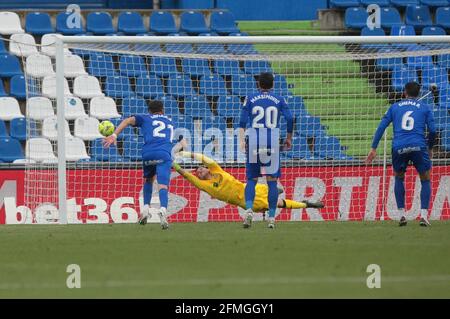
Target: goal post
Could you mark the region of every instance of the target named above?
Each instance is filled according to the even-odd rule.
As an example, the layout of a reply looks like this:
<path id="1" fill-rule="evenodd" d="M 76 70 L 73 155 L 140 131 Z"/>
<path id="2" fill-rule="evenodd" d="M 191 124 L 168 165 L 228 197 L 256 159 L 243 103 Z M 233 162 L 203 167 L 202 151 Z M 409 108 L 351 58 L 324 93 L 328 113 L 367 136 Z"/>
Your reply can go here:
<path id="1" fill-rule="evenodd" d="M 220 37 L 154 36 L 55 36 L 54 55 L 49 55 L 55 73 L 42 75 L 26 70 L 28 98 L 42 96 L 51 101 L 55 112 L 56 131 L 54 137 L 47 130 L 51 125 L 50 120 L 40 118 L 29 122 L 28 133 L 37 127 L 43 137 L 50 141 L 57 163 L 32 157 L 37 152 L 30 149 L 26 152 L 35 163 L 26 164 L 25 183 L 26 205 L 34 211 L 44 204 L 44 223 L 50 206 L 59 210 L 59 223 L 84 223 L 135 222 L 142 206 L 142 165 L 139 152 L 143 142 L 141 132 L 136 128 L 129 129 L 119 138 L 117 147 L 107 151 L 99 149 L 100 137 L 94 126 L 104 120 L 110 120 L 117 126 L 125 117 L 145 113 L 149 100 L 162 99 L 167 114 L 174 119 L 176 138 L 186 140 L 185 149 L 212 157 L 225 171 L 245 183 L 245 157 L 237 145 L 239 109 L 246 96 L 256 90 L 259 72 L 268 71 L 275 74 L 275 93 L 286 100 L 294 116 L 295 122 L 292 150 L 281 152 L 282 177 L 278 185 L 283 191 L 280 198 L 297 200 L 324 200 L 325 209 L 277 210 L 278 218 L 285 221 L 358 220 L 397 219 L 398 215 L 395 208 L 390 160 L 390 143 L 392 132 L 388 130 L 378 149 L 378 160 L 368 167 L 363 163 L 379 120 L 390 105 L 402 98 L 402 88 L 408 80 L 421 82 L 424 100 L 433 107 L 439 131 L 438 144 L 435 149 L 431 219 L 450 219 L 448 197 L 445 192 L 450 181 L 445 178 L 449 174 L 447 140 L 449 125 L 447 108 L 450 104 L 449 68 L 450 40 L 448 36 L 274 36 L 263 37 L 241 36 Z M 200 191 L 176 172 L 172 172 L 169 201 L 170 221 L 238 221 L 243 210 L 223 203 Z M 411 169 L 407 176 L 408 218 L 418 217 L 419 184 Z M 193 172 L 199 163 L 188 158 L 177 157 L 183 168 Z M 155 184 L 152 202 L 154 209 L 159 207 Z M 286 122 L 281 118 L 281 136 L 286 137 Z M 262 213 L 255 219 L 264 219 Z"/>

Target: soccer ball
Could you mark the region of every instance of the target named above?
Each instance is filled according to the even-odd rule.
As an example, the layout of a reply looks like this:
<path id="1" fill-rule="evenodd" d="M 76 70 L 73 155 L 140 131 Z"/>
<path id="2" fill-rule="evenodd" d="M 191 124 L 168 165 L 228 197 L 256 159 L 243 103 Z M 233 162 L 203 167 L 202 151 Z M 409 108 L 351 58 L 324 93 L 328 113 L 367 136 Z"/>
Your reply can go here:
<path id="1" fill-rule="evenodd" d="M 115 128 L 113 123 L 107 120 L 100 122 L 98 129 L 99 129 L 99 133 L 106 137 L 112 135 L 114 132 Z"/>

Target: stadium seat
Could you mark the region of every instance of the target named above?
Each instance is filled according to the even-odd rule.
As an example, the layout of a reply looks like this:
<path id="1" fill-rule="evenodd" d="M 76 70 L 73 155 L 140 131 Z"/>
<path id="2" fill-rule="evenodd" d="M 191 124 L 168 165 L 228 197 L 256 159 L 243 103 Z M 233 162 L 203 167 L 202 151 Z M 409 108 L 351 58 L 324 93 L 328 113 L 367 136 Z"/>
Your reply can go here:
<path id="1" fill-rule="evenodd" d="M 128 12 L 123 12 L 119 14 L 118 19 L 118 31 L 124 33 L 128 35 L 134 35 L 147 32 L 147 29 L 145 28 L 143 20 L 141 15 L 137 12 L 132 12 L 126 11 Z"/>
<path id="2" fill-rule="evenodd" d="M 214 12 L 211 14 L 210 21 L 211 31 L 216 32 L 220 34 L 226 35 L 231 33 L 240 32 L 239 28 L 236 26 L 236 22 L 234 17 L 232 13 L 231 12 L 223 11 L 217 11 L 219 12 Z"/>
<path id="3" fill-rule="evenodd" d="M 65 156 L 67 161 L 86 161 L 90 159 L 90 157 L 87 153 L 85 145 L 82 139 L 75 137 L 66 137 L 65 142 L 66 145 L 65 150 Z"/>
<path id="4" fill-rule="evenodd" d="M 183 58 L 182 63 L 183 72 L 188 75 L 198 77 L 211 75 L 211 71 L 209 67 L 209 61 L 206 59 Z"/>
<path id="5" fill-rule="evenodd" d="M 86 116 L 86 114 L 83 103 L 80 98 L 73 96 L 67 96 L 69 97 L 65 97 L 65 119 L 68 120 L 74 120 L 79 117 Z"/>
<path id="6" fill-rule="evenodd" d="M 3 83 L 3 82 L 0 78 L 0 97 L 8 96 L 8 95 L 5 90 Z"/>
<path id="7" fill-rule="evenodd" d="M 160 77 L 168 77 L 172 75 L 172 76 L 178 73 L 177 68 L 176 62 L 175 58 L 167 57 L 154 57 L 151 59 L 150 68 L 150 72 Z"/>
<path id="8" fill-rule="evenodd" d="M 242 75 L 233 75 L 231 79 L 231 90 L 234 95 L 242 96 L 246 96 L 251 93 L 258 89 L 257 88 L 256 82 L 253 76 L 241 74 Z"/>
<path id="9" fill-rule="evenodd" d="M 361 31 L 361 36 L 385 36 L 386 34 L 383 28 L 377 28 L 371 29 L 368 27 L 364 27 Z M 388 44 L 374 44 L 368 43 L 370 44 L 361 44 L 361 48 L 367 50 L 376 50 L 387 49 L 391 46 Z"/>
<path id="10" fill-rule="evenodd" d="M 429 49 L 423 46 L 413 44 L 408 47 L 408 51 L 423 51 L 422 55 L 418 56 L 408 56 L 407 59 L 407 65 L 412 68 L 414 68 L 418 70 L 422 70 L 424 69 L 433 67 L 433 60 L 431 54 L 432 53 L 427 53 L 428 50 Z"/>
<path id="11" fill-rule="evenodd" d="M 217 96 L 226 95 L 227 93 L 226 84 L 222 77 L 219 75 L 215 74 L 213 75 L 205 75 L 200 78 L 200 92 L 201 94 L 205 94 L 207 96 Z"/>
<path id="12" fill-rule="evenodd" d="M 24 31 L 21 25 L 20 17 L 19 17 L 17 13 L 13 12 L 4 11 L 0 12 L 0 22 L 1 20 L 0 29 L 0 34 L 3 35 L 9 35 L 19 33 L 23 33 Z"/>
<path id="13" fill-rule="evenodd" d="M 30 55 L 38 53 L 38 52 L 35 40 L 33 36 L 29 34 L 25 33 L 20 33 L 18 34 L 13 34 L 10 39 L 10 45 L 9 47 L 10 53 L 20 57 L 27 57 Z"/>
<path id="14" fill-rule="evenodd" d="M 443 68 L 433 65 L 432 67 L 424 68 L 422 72 L 422 86 L 425 88 L 430 88 L 431 85 L 437 85 L 437 88 L 440 90 L 449 86 L 449 83 L 447 69 Z"/>
<path id="15" fill-rule="evenodd" d="M 77 35 L 81 34 L 85 31 L 83 25 L 83 21 L 82 16 L 75 12 L 70 13 L 64 12 L 60 12 L 56 17 L 56 32 L 60 33 L 64 35 Z"/>
<path id="16" fill-rule="evenodd" d="M 131 97 L 124 98 L 122 101 L 122 113 L 124 118 L 139 114 L 148 114 L 148 106 L 146 102 L 143 98 L 131 96 Z"/>
<path id="17" fill-rule="evenodd" d="M 249 60 L 251 61 L 245 61 L 244 64 L 244 72 L 251 75 L 256 76 L 257 76 L 263 72 L 268 72 L 272 73 L 273 71 L 268 61 L 261 60 L 259 61 L 255 61 Z"/>
<path id="18" fill-rule="evenodd" d="M 206 97 L 202 96 L 187 96 L 184 100 L 184 114 L 194 117 L 202 116 L 203 117 L 213 117 L 209 103 Z"/>
<path id="19" fill-rule="evenodd" d="M 0 97 L 0 119 L 2 120 L 9 121 L 13 119 L 14 118 L 20 118 L 25 116 L 21 113 L 18 101 L 15 98 L 11 97 Z"/>
<path id="20" fill-rule="evenodd" d="M 88 99 L 99 96 L 105 96 L 102 92 L 101 86 L 97 78 L 93 76 L 87 75 L 78 76 L 74 79 L 73 90 L 75 95 L 81 98 Z"/>
<path id="21" fill-rule="evenodd" d="M 76 119 L 74 125 L 74 136 L 78 137 L 84 140 L 94 140 L 98 138 L 102 138 L 102 135 L 100 134 L 98 129 L 99 123 L 98 119 L 91 117 L 87 116 L 83 116 Z"/>
<path id="22" fill-rule="evenodd" d="M 169 116 L 180 115 L 180 112 L 177 101 L 172 96 L 168 95 L 164 95 L 153 98 L 156 100 L 159 100 L 163 102 L 164 108 L 164 113 Z"/>
<path id="23" fill-rule="evenodd" d="M 121 116 L 117 110 L 116 102 L 112 98 L 108 97 L 95 97 L 90 100 L 90 116 L 96 118 L 100 120 L 104 120 L 114 118 L 120 118 Z"/>
<path id="24" fill-rule="evenodd" d="M 25 78 L 23 75 L 14 75 L 10 80 L 10 95 L 20 100 L 26 99 L 27 97 Z M 31 94 L 32 90 L 30 90 Z"/>
<path id="25" fill-rule="evenodd" d="M 450 28 L 450 7 L 438 7 L 435 14 L 435 24 L 447 30 L 449 30 Z"/>
<path id="26" fill-rule="evenodd" d="M 39 162 L 55 162 L 57 159 L 53 150 L 51 142 L 45 138 L 31 138 L 27 140 L 25 148 L 26 158 Z"/>
<path id="27" fill-rule="evenodd" d="M 393 89 L 397 92 L 403 92 L 405 84 L 413 81 L 418 82 L 418 77 L 416 71 L 412 68 L 409 67 L 405 65 L 398 65 L 393 69 L 392 76 L 392 81 L 391 85 Z"/>
<path id="28" fill-rule="evenodd" d="M 174 124 L 175 128 L 174 133 L 174 139 L 179 141 L 181 137 L 183 137 L 187 140 L 188 144 L 188 145 L 192 145 L 190 142 L 192 137 L 193 137 L 194 128 L 193 121 L 192 117 L 188 115 L 181 115 L 177 116 L 172 116 L 172 120 Z"/>
<path id="29" fill-rule="evenodd" d="M 432 26 L 434 27 L 426 27 L 422 29 L 422 35 L 427 36 L 442 35 L 446 35 L 446 33 L 444 29 L 440 27 L 436 26 Z"/>
<path id="30" fill-rule="evenodd" d="M 367 24 L 368 14 L 365 8 L 359 7 L 350 7 L 352 8 L 347 8 L 345 11 L 345 15 L 344 19 L 346 28 L 355 29 L 361 29 L 367 26 Z"/>
<path id="31" fill-rule="evenodd" d="M 223 44 L 218 43 L 216 44 L 198 44 L 197 47 L 197 52 L 201 54 L 216 55 L 224 55 L 228 54 Z"/>
<path id="32" fill-rule="evenodd" d="M 450 124 L 450 116 L 448 108 L 444 106 L 435 106 L 433 110 L 434 119 L 435 121 L 435 125 L 437 130 L 448 130 L 448 128 Z"/>
<path id="33" fill-rule="evenodd" d="M 67 78 L 73 78 L 82 75 L 87 75 L 87 73 L 84 66 L 83 60 L 79 56 L 70 54 L 71 55 L 66 55 L 64 58 L 64 76 Z"/>
<path id="34" fill-rule="evenodd" d="M 54 44 L 56 40 L 55 39 L 55 34 L 46 34 L 42 36 L 41 41 L 41 53 L 51 57 L 55 57 L 56 53 L 56 49 Z M 71 54 L 71 53 L 68 48 L 64 48 L 64 53 L 67 54 Z"/>
<path id="35" fill-rule="evenodd" d="M 234 117 L 239 116 L 240 112 L 242 108 L 242 104 L 240 98 L 235 96 L 225 95 L 221 95 L 223 96 L 219 96 L 219 98 L 217 102 L 217 111 L 219 115 L 219 116 L 226 117 Z"/>
<path id="36" fill-rule="evenodd" d="M 55 117 L 48 117 L 43 120 L 42 125 L 42 136 L 51 141 L 56 141 L 58 137 L 57 126 L 57 116 L 53 116 Z M 66 119 L 64 126 L 65 126 L 65 135 L 66 137 L 70 137 L 72 136 L 70 131 L 68 123 Z"/>
<path id="37" fill-rule="evenodd" d="M 133 136 L 135 137 L 125 137 L 123 140 L 123 155 L 126 161 L 142 161 L 142 147 L 144 143 L 143 137 Z"/>
<path id="38" fill-rule="evenodd" d="M 5 137 L 1 138 L 0 136 L 0 149 L 2 150 L 0 153 L 0 161 L 9 163 L 14 161 L 15 160 L 19 159 L 23 159 L 24 157 L 20 142 L 17 139 Z"/>
<path id="39" fill-rule="evenodd" d="M 134 55 L 122 55 L 119 59 L 119 73 L 124 76 L 131 77 L 137 77 L 144 76 L 148 75 L 148 71 L 143 57 Z"/>
<path id="40" fill-rule="evenodd" d="M 360 0 L 361 4 L 361 5 L 366 6 L 373 4 L 379 5 L 381 7 L 385 7 L 390 5 L 390 0 Z"/>
<path id="41" fill-rule="evenodd" d="M 324 135 L 323 128 L 318 117 L 307 115 L 306 115 L 296 119 L 299 123 L 296 123 L 296 131 L 298 131 L 299 132 L 301 136 L 310 137 L 315 137 L 319 136 Z"/>
<path id="42" fill-rule="evenodd" d="M 253 45 L 254 44 L 229 44 L 228 47 L 228 51 L 233 54 L 236 55 L 255 55 L 259 54 L 258 52 Z"/>
<path id="43" fill-rule="evenodd" d="M 43 35 L 49 33 L 54 33 L 55 31 L 52 25 L 50 15 L 44 12 L 33 12 L 26 15 L 25 26 L 25 32 L 35 35 Z"/>
<path id="44" fill-rule="evenodd" d="M 1 56 L 3 54 L 7 54 L 8 52 L 8 51 L 5 46 L 5 42 L 1 36 L 0 38 L 0 52 Z"/>
<path id="45" fill-rule="evenodd" d="M 107 96 L 109 96 L 113 98 L 122 98 L 134 95 L 134 92 L 132 91 L 128 77 L 118 76 L 110 76 L 106 78 L 105 88 L 105 92 Z"/>
<path id="46" fill-rule="evenodd" d="M 41 121 L 46 118 L 54 116 L 55 114 L 52 103 L 48 98 L 44 97 L 29 97 L 26 102 L 27 113 L 27 117 L 33 120 Z"/>
<path id="47" fill-rule="evenodd" d="M 9 135 L 6 129 L 6 126 L 4 121 L 2 120 L 0 120 L 0 138 L 4 138 L 9 137 Z"/>
<path id="48" fill-rule="evenodd" d="M 422 6 L 418 5 L 416 6 L 408 6 L 407 5 L 405 17 L 406 16 L 405 20 L 406 24 L 411 25 L 416 29 L 421 30 L 425 27 L 430 26 L 434 25 L 433 24 L 430 11 L 428 7 L 429 6 Z"/>
<path id="49" fill-rule="evenodd" d="M 330 0 L 330 7 L 335 8 L 343 8 L 354 7 L 358 7 L 360 4 L 360 0 Z"/>
<path id="50" fill-rule="evenodd" d="M 314 152 L 318 157 L 325 159 L 344 160 L 351 159 L 346 155 L 345 155 L 339 141 L 336 137 L 328 136 L 321 136 L 315 139 Z"/>
<path id="51" fill-rule="evenodd" d="M 240 68 L 239 61 L 235 60 L 213 60 L 214 70 L 215 73 L 222 75 L 238 75 L 242 73 L 241 69 Z"/>
<path id="52" fill-rule="evenodd" d="M 106 148 L 103 145 L 103 139 L 97 139 L 93 141 L 91 141 L 90 152 L 91 157 L 91 161 L 112 162 L 123 162 L 123 158 L 120 154 L 118 150 L 116 145 L 112 144 L 110 147 Z"/>
<path id="53" fill-rule="evenodd" d="M 37 136 L 37 132 L 35 123 L 23 117 L 21 118 L 15 118 L 11 120 L 10 125 L 10 136 L 20 141 L 26 141 L 27 137 L 27 123 L 28 121 L 28 129 L 30 133 L 31 134 L 28 134 L 29 137 L 35 137 Z"/>
<path id="54" fill-rule="evenodd" d="M 284 76 L 277 74 L 274 77 L 274 86 L 273 91 L 274 93 L 283 97 L 287 96 L 289 93 L 288 84 L 286 79 Z"/>
<path id="55" fill-rule="evenodd" d="M 56 75 L 53 69 L 53 65 L 50 57 L 48 56 L 37 53 L 27 57 L 25 70 L 27 74 L 31 76 L 36 78 L 40 78 L 51 75 Z"/>
<path id="56" fill-rule="evenodd" d="M 151 55 L 152 52 L 158 52 L 158 53 L 163 51 L 160 45 L 158 44 L 150 44 L 140 43 L 134 45 L 134 51 L 137 52 L 142 52 L 148 55 Z"/>
<path id="57" fill-rule="evenodd" d="M 292 146 L 290 150 L 286 154 L 288 158 L 311 160 L 315 159 L 314 155 L 312 153 L 309 148 L 307 140 L 308 139 L 304 136 L 298 135 L 294 135 L 292 139 Z"/>
<path id="58" fill-rule="evenodd" d="M 87 70 L 89 74 L 96 77 L 100 77 L 113 76 L 117 75 L 111 55 L 99 52 L 89 54 L 89 61 Z"/>
<path id="59" fill-rule="evenodd" d="M 307 113 L 305 104 L 303 98 L 300 96 L 296 96 L 289 95 L 285 98 L 289 108 L 294 116 L 295 117 L 304 116 L 308 115 Z"/>
<path id="60" fill-rule="evenodd" d="M 381 27 L 385 29 L 390 29 L 394 26 L 399 26 L 403 24 L 399 11 L 395 8 L 391 7 L 384 7 L 382 8 L 381 9 Z"/>
<path id="61" fill-rule="evenodd" d="M 390 0 L 391 4 L 392 5 L 398 7 L 406 7 L 412 5 L 417 5 L 419 4 L 419 0 Z"/>
<path id="62" fill-rule="evenodd" d="M 201 33 L 205 33 L 210 32 L 210 30 L 206 25 L 205 18 L 203 14 L 199 12 L 189 11 L 181 14 L 181 17 L 180 30 L 193 35 L 197 35 Z"/>
<path id="63" fill-rule="evenodd" d="M 185 44 L 167 43 L 169 44 L 165 44 L 165 46 L 166 52 L 171 53 L 180 53 L 191 54 L 195 52 L 193 47 L 192 44 Z"/>
<path id="64" fill-rule="evenodd" d="M 445 69 L 450 70 L 450 54 L 440 54 L 442 55 L 438 55 L 437 58 L 438 64 L 442 67 L 447 68 Z"/>
<path id="65" fill-rule="evenodd" d="M 92 12 L 87 15 L 86 24 L 86 28 L 87 32 L 91 32 L 96 35 L 104 35 L 116 32 L 113 26 L 112 21 L 111 15 L 107 12 Z"/>
<path id="66" fill-rule="evenodd" d="M 5 78 L 9 78 L 16 75 L 22 75 L 21 65 L 20 64 L 19 60 L 16 56 L 8 54 L 2 54 L 4 55 L 0 55 L 0 77 Z"/>
<path id="67" fill-rule="evenodd" d="M 176 97 L 180 97 L 194 95 L 198 94 L 194 91 L 192 82 L 189 76 L 180 74 L 174 74 L 176 75 L 172 75 L 168 78 L 167 91 L 168 89 L 168 94 L 173 96 Z"/>
<path id="68" fill-rule="evenodd" d="M 164 95 L 164 90 L 160 78 L 154 75 L 147 75 L 139 77 L 136 79 L 135 90 L 136 94 L 145 98 L 153 98 L 157 96 Z"/>
<path id="69" fill-rule="evenodd" d="M 416 34 L 414 27 L 410 25 L 396 25 L 391 27 L 390 31 L 390 35 L 393 36 L 415 36 Z M 407 50 L 412 44 L 408 43 L 392 43 L 391 46 L 396 49 L 403 50 Z"/>
<path id="70" fill-rule="evenodd" d="M 445 151 L 450 151 L 450 134 L 449 129 L 444 129 L 442 133 L 442 145 Z"/>
<path id="71" fill-rule="evenodd" d="M 445 6 L 450 5 L 450 2 L 447 0 L 420 0 L 420 3 L 424 5 L 426 5 L 432 7 L 441 7 Z"/>
<path id="72" fill-rule="evenodd" d="M 56 97 L 56 76 L 47 76 L 43 78 L 42 85 L 42 95 L 51 98 L 55 99 Z M 64 79 L 64 95 L 73 95 L 70 91 L 67 79 Z"/>
<path id="73" fill-rule="evenodd" d="M 387 57 L 381 57 L 376 59 L 376 67 L 381 70 L 384 71 L 391 71 L 397 66 L 403 63 L 403 59 L 400 57 L 391 57 L 385 56 Z M 394 54 L 399 51 L 397 51 L 394 49 L 383 49 L 379 51 L 379 53 L 384 54 Z"/>
<path id="74" fill-rule="evenodd" d="M 150 31 L 154 32 L 158 34 L 162 34 L 166 35 L 170 33 L 175 33 L 179 31 L 177 27 L 176 26 L 174 18 L 172 14 L 173 13 L 161 11 L 155 11 L 157 12 L 153 12 L 150 16 Z"/>
<path id="75" fill-rule="evenodd" d="M 444 89 L 439 92 L 439 103 L 440 107 L 448 109 L 450 109 L 450 87 L 447 87 L 447 89 Z"/>

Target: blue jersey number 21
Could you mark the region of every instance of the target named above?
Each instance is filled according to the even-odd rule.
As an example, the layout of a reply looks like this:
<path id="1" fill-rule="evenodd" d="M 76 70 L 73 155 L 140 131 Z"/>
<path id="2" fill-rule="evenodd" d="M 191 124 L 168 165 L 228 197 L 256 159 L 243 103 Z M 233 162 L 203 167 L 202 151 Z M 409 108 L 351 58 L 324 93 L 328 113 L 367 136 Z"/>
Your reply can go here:
<path id="1" fill-rule="evenodd" d="M 156 126 L 153 131 L 153 136 L 155 137 L 166 138 L 166 134 L 163 132 L 161 132 L 165 129 L 166 129 L 166 125 L 164 122 L 156 120 L 155 119 L 152 123 L 153 126 Z M 169 124 L 167 127 L 170 131 L 170 140 L 174 139 L 173 138 L 173 125 Z"/>

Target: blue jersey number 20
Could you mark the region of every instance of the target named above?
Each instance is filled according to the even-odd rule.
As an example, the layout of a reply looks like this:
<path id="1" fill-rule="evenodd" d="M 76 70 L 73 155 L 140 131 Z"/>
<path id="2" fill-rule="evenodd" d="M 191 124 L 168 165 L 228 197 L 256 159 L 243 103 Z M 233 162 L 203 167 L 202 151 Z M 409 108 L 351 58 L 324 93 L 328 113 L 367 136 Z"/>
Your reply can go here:
<path id="1" fill-rule="evenodd" d="M 263 107 L 259 106 L 254 106 L 252 109 L 252 114 L 256 116 L 253 119 L 252 127 L 255 128 L 276 128 L 277 124 L 278 116 L 278 110 L 277 108 L 272 106 L 265 109 Z M 264 118 L 265 118 L 265 123 L 259 123 L 259 121 Z"/>

